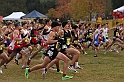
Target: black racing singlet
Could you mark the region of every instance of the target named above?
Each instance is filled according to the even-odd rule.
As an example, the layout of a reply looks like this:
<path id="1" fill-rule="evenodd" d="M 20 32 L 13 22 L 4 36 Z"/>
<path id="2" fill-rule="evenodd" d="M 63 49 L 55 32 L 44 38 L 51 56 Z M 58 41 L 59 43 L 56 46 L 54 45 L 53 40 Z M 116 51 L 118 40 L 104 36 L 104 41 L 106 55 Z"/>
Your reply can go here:
<path id="1" fill-rule="evenodd" d="M 92 28 L 89 28 L 87 32 L 87 33 L 89 37 L 92 36 Z"/>
<path id="2" fill-rule="evenodd" d="M 75 44 L 78 44 L 78 34 L 74 34 L 74 32 L 71 32 L 73 37 L 73 41 L 71 41 Z"/>
<path id="3" fill-rule="evenodd" d="M 120 34 L 119 33 L 119 28 L 116 28 L 114 31 L 114 37 L 118 38 Z"/>
<path id="4" fill-rule="evenodd" d="M 57 47 L 58 49 L 58 42 L 50 44 L 49 45 L 49 49 L 47 50 L 45 55 L 49 57 L 51 60 L 55 59 L 56 55 L 57 57 L 58 52 Z M 57 35 L 54 39 L 54 40 L 58 40 L 58 36 Z"/>
<path id="5" fill-rule="evenodd" d="M 71 34 L 69 30 L 68 31 L 67 33 L 64 29 L 64 38 L 66 43 L 68 47 L 70 46 L 71 38 Z"/>

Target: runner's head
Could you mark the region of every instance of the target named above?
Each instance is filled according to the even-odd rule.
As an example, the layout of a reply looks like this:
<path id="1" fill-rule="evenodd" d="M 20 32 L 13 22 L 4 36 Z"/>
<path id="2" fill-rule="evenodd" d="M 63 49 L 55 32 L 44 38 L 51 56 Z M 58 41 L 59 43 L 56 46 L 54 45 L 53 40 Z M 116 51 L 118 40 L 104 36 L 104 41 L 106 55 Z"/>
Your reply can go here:
<path id="1" fill-rule="evenodd" d="M 70 29 L 69 24 L 68 26 L 68 22 L 62 22 L 62 27 L 65 29 Z"/>
<path id="2" fill-rule="evenodd" d="M 73 28 L 77 33 L 79 31 L 79 27 L 77 25 L 73 25 L 75 26 L 72 26 L 72 30 Z"/>
<path id="3" fill-rule="evenodd" d="M 59 30 L 59 28 L 61 24 L 60 24 L 57 22 L 52 22 L 51 26 L 52 30 L 56 31 L 57 33 Z"/>
<path id="4" fill-rule="evenodd" d="M 16 29 L 20 29 L 21 27 L 20 28 L 20 24 L 21 23 L 17 22 L 14 24 L 15 28 Z"/>

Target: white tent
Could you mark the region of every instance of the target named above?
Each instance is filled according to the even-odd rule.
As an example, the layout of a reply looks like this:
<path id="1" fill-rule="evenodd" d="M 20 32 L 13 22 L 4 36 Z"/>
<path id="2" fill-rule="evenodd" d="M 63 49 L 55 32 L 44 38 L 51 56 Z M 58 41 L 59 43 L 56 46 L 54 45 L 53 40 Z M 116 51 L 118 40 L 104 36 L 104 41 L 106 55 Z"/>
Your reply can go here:
<path id="1" fill-rule="evenodd" d="M 3 20 L 22 20 L 20 18 L 25 15 L 23 12 L 14 12 L 8 16 L 4 17 Z"/>
<path id="2" fill-rule="evenodd" d="M 112 11 L 114 12 L 118 12 L 116 11 L 124 12 L 124 6 L 118 8 L 114 10 Z"/>

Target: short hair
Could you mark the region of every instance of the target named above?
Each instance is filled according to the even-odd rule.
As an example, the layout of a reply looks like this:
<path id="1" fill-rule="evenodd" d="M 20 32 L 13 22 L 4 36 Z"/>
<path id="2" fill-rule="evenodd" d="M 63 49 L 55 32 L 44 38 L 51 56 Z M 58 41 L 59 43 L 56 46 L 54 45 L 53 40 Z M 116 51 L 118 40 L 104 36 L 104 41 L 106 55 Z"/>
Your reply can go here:
<path id="1" fill-rule="evenodd" d="M 116 22 L 116 25 L 120 23 L 118 22 Z"/>
<path id="2" fill-rule="evenodd" d="M 28 23 L 24 22 L 22 23 L 22 27 L 26 24 Z"/>
<path id="3" fill-rule="evenodd" d="M 47 19 L 45 22 L 46 25 L 50 20 L 51 19 Z"/>

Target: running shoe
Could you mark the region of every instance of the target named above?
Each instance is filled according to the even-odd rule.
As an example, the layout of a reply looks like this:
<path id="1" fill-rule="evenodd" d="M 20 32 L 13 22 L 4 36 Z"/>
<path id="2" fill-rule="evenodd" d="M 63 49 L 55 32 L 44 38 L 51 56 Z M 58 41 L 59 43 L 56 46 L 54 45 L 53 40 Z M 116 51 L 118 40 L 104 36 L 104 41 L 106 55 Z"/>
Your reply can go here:
<path id="1" fill-rule="evenodd" d="M 122 50 L 123 52 L 124 48 L 121 48 L 121 52 Z"/>
<path id="2" fill-rule="evenodd" d="M 68 75 L 64 76 L 63 75 L 62 80 L 72 79 L 74 77 L 72 76 L 66 76 Z"/>
<path id="3" fill-rule="evenodd" d="M 94 57 L 98 57 L 95 53 Z"/>
<path id="4" fill-rule="evenodd" d="M 18 60 L 15 59 L 14 62 L 18 65 L 19 65 Z"/>
<path id="5" fill-rule="evenodd" d="M 84 51 L 84 55 L 87 55 L 89 53 L 85 52 Z"/>
<path id="6" fill-rule="evenodd" d="M 112 48 L 111 50 L 110 48 L 109 52 L 113 52 Z"/>
<path id="7" fill-rule="evenodd" d="M 113 50 L 117 53 L 118 53 L 120 52 L 116 49 Z"/>
<path id="8" fill-rule="evenodd" d="M 28 80 L 29 75 L 29 71 L 28 73 L 29 68 L 26 68 L 25 73 L 25 78 L 27 78 Z"/>
<path id="9" fill-rule="evenodd" d="M 71 72 L 76 73 L 78 73 L 76 69 L 73 68 L 73 66 L 70 66 L 67 68 L 71 70 Z"/>
<path id="10" fill-rule="evenodd" d="M 22 68 L 23 69 L 30 68 L 27 66 L 23 65 Z"/>
<path id="11" fill-rule="evenodd" d="M 79 66 L 75 66 L 75 69 L 80 70 L 84 69 L 82 68 L 78 65 Z"/>
<path id="12" fill-rule="evenodd" d="M 2 68 L 0 68 L 0 74 L 2 74 Z"/>
<path id="13" fill-rule="evenodd" d="M 53 67 L 48 68 L 51 70 L 58 70 Z"/>
<path id="14" fill-rule="evenodd" d="M 104 50 L 104 54 L 106 54 L 106 50 Z"/>
<path id="15" fill-rule="evenodd" d="M 61 71 L 57 72 L 57 74 L 64 74 L 62 73 L 64 72 Z"/>
<path id="16" fill-rule="evenodd" d="M 7 68 L 7 64 L 5 62 L 4 65 L 3 65 L 6 70 Z"/>
<path id="17" fill-rule="evenodd" d="M 42 69 L 43 73 L 42 71 L 42 76 L 45 77 L 47 72 L 46 70 L 45 72 L 45 68 Z"/>

